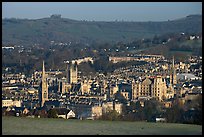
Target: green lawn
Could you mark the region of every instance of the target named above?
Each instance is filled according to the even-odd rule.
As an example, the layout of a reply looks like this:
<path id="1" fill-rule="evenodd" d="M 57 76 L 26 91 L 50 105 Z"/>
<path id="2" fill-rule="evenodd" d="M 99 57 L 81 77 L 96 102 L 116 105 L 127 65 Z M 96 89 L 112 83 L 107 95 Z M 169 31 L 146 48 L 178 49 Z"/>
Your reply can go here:
<path id="1" fill-rule="evenodd" d="M 94 120 L 96 121 L 88 120 L 76 120 L 72 119 L 68 120 L 62 119 L 39 118 L 32 118 L 12 117 L 2 117 L 2 134 L 5 135 L 72 135 L 109 135 L 202 135 L 202 126 L 198 125 L 183 124 L 161 123 L 138 122 L 117 121 L 104 121 Z"/>

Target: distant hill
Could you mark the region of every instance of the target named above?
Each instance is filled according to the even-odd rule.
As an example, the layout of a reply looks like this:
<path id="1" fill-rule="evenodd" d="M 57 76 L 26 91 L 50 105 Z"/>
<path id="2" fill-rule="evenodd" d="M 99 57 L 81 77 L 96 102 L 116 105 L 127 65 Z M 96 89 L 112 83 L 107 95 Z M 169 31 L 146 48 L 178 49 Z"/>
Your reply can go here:
<path id="1" fill-rule="evenodd" d="M 13 44 L 20 45 L 49 44 L 51 41 L 67 43 L 72 42 L 81 42 L 90 43 L 94 41 L 101 42 L 114 42 L 121 41 L 126 42 L 131 41 L 136 39 L 153 37 L 155 35 L 159 35 L 167 33 L 178 33 L 182 32 L 189 33 L 202 33 L 202 15 L 189 15 L 189 16 L 179 19 L 169 21 L 155 22 L 122 22 L 92 21 L 79 21 L 66 18 L 56 18 L 52 16 L 50 18 L 34 19 L 13 19 L 15 18 L 7 19 L 2 19 L 2 44 L 7 44 L 11 43 Z"/>

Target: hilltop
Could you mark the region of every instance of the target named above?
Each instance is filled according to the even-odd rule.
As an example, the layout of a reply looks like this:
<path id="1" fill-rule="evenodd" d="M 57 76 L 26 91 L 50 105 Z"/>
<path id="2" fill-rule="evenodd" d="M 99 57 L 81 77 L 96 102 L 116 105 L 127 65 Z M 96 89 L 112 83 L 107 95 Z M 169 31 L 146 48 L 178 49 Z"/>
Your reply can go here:
<path id="1" fill-rule="evenodd" d="M 182 33 L 180 32 L 189 33 L 202 33 L 202 15 L 190 15 L 180 19 L 166 21 L 154 22 L 151 21 L 147 22 L 136 22 L 114 21 L 80 21 L 67 18 L 55 17 L 52 16 L 47 18 L 35 19 L 17 19 L 13 18 L 9 19 L 2 19 L 2 44 L 30 45 L 40 44 L 44 45 L 48 45 L 51 41 L 67 43 L 78 43 L 76 42 L 91 43 L 96 41 L 99 42 L 116 42 L 120 41 L 127 42 L 143 38 L 151 38 L 156 35 L 160 35 L 168 33 Z"/>

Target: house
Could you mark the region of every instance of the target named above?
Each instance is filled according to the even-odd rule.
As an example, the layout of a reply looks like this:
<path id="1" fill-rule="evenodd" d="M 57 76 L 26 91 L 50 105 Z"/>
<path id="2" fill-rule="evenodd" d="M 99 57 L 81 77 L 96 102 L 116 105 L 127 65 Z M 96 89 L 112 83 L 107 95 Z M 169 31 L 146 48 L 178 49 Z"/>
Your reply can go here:
<path id="1" fill-rule="evenodd" d="M 47 112 L 46 108 L 42 107 L 38 107 L 34 109 L 31 109 L 29 113 L 28 114 L 28 115 L 40 118 L 43 117 L 47 117 Z"/>
<path id="2" fill-rule="evenodd" d="M 15 116 L 16 115 L 14 110 L 10 107 L 2 107 L 2 116 Z"/>
<path id="3" fill-rule="evenodd" d="M 22 113 L 24 114 L 28 114 L 29 110 L 26 108 L 24 108 Z"/>
<path id="4" fill-rule="evenodd" d="M 13 107 L 12 110 L 14 110 L 16 114 L 16 116 L 25 115 L 27 115 L 29 111 L 27 108 L 21 107 Z"/>
<path id="5" fill-rule="evenodd" d="M 73 111 L 74 111 L 77 118 L 80 119 L 86 119 L 90 117 L 92 117 L 92 106 L 91 105 L 83 104 L 77 104 L 73 106 L 71 106 L 71 107 Z"/>
<path id="6" fill-rule="evenodd" d="M 21 107 L 3 107 L 2 110 L 2 114 L 5 115 L 9 115 L 18 116 L 27 115 L 29 111 L 27 108 Z"/>
<path id="7" fill-rule="evenodd" d="M 75 113 L 71 110 L 66 108 L 54 108 L 57 112 L 57 116 L 58 118 L 62 118 L 66 119 L 75 118 L 76 117 Z"/>
<path id="8" fill-rule="evenodd" d="M 70 110 L 67 115 L 67 119 L 71 118 L 75 118 L 76 117 L 75 113 L 71 110 Z"/>
<path id="9" fill-rule="evenodd" d="M 164 108 L 171 108 L 172 106 L 172 99 L 167 99 L 169 100 L 166 100 L 163 102 Z"/>
<path id="10" fill-rule="evenodd" d="M 2 107 L 2 116 L 3 116 L 7 115 L 7 111 L 8 112 L 12 109 L 9 107 Z"/>
<path id="11" fill-rule="evenodd" d="M 166 118 L 162 118 L 158 117 L 156 118 L 156 122 L 166 122 Z"/>

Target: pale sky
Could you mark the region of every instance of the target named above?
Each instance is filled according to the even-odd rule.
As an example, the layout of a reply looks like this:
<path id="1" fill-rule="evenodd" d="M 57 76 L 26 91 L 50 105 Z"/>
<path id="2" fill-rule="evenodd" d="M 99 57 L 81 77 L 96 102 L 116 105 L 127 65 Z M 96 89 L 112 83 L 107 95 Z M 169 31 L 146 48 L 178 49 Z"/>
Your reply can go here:
<path id="1" fill-rule="evenodd" d="M 67 18 L 79 20 L 112 21 L 116 20 L 133 21 L 163 21 L 176 19 L 184 17 L 188 15 L 197 14 L 202 14 L 202 2 L 2 2 L 2 18 L 21 18 L 36 19 L 48 17 L 53 14 L 61 14 L 63 18 Z"/>

